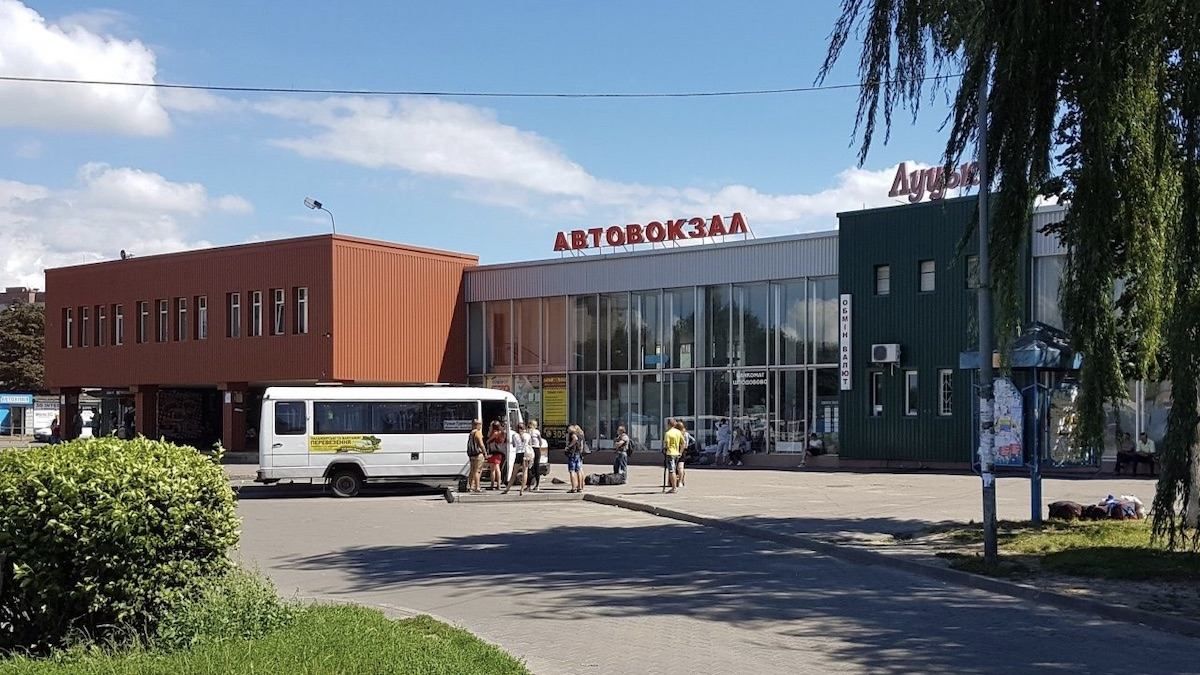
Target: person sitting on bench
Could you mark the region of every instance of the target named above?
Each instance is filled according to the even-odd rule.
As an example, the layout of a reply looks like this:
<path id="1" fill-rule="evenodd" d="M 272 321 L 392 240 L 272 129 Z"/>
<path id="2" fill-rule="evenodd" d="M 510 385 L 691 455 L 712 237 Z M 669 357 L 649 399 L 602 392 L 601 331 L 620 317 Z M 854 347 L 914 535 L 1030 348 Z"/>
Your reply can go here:
<path id="1" fill-rule="evenodd" d="M 1148 436 L 1147 432 L 1142 432 L 1133 450 L 1119 450 L 1115 472 L 1119 474 L 1123 465 L 1132 463 L 1133 475 L 1137 474 L 1138 465 L 1144 463 L 1148 465 L 1153 476 L 1156 459 L 1156 445 Z"/>

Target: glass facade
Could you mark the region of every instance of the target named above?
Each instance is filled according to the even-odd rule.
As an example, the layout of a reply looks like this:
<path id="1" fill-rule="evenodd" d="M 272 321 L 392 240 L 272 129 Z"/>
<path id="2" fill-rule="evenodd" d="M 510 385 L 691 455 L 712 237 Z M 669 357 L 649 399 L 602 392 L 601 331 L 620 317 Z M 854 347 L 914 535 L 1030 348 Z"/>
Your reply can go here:
<path id="1" fill-rule="evenodd" d="M 639 449 L 661 451 L 664 421 L 671 416 L 685 421 L 706 453 L 716 455 L 718 424 L 728 424 L 730 444 L 746 453 L 802 453 L 810 442 L 820 440 L 827 452 L 837 452 L 839 432 L 837 358 L 838 342 L 837 277 L 819 277 L 744 284 L 729 284 L 470 303 L 468 310 L 470 383 L 514 391 L 526 418 L 540 419 L 546 437 L 554 442 L 564 440 L 567 423 L 581 425 L 595 449 L 611 449 L 618 427 L 624 426 Z"/>

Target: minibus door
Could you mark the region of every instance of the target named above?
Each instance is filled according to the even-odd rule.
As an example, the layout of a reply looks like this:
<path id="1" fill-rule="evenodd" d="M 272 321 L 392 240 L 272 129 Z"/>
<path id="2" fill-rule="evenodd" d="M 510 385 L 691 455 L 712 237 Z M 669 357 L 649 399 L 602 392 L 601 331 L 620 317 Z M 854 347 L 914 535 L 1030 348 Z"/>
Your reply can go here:
<path id="1" fill-rule="evenodd" d="M 263 448 L 270 450 L 271 468 L 308 466 L 309 453 L 308 440 L 309 418 L 308 405 L 305 401 L 270 401 L 273 423 L 270 435 L 264 434 L 259 435 L 263 443 L 270 442 L 270 448 Z M 264 400 L 264 407 L 269 404 Z"/>

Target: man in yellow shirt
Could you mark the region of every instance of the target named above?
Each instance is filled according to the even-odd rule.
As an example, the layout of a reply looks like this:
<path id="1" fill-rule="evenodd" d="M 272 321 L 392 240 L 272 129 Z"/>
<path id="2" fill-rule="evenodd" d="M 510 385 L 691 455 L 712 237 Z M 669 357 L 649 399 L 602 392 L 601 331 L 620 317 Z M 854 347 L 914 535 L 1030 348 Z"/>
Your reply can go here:
<path id="1" fill-rule="evenodd" d="M 677 428 L 674 418 L 666 421 L 667 430 L 664 435 L 664 446 L 665 464 L 670 488 L 669 493 L 675 493 L 677 484 L 677 463 L 682 454 L 685 440 L 683 433 Z"/>

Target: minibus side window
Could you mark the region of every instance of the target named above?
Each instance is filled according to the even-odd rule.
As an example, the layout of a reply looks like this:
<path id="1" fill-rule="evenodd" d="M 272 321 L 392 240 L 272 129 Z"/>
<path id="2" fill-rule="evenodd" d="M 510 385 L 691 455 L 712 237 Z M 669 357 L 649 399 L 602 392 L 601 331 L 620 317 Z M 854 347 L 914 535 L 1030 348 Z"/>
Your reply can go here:
<path id="1" fill-rule="evenodd" d="M 298 401 L 276 401 L 275 406 L 275 435 L 302 435 L 306 433 L 306 426 L 305 403 Z"/>
<path id="2" fill-rule="evenodd" d="M 426 433 L 430 434 L 467 432 L 471 430 L 472 422 L 476 415 L 477 405 L 475 401 L 455 401 L 453 402 L 428 402 L 426 412 Z"/>

